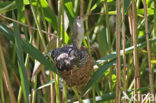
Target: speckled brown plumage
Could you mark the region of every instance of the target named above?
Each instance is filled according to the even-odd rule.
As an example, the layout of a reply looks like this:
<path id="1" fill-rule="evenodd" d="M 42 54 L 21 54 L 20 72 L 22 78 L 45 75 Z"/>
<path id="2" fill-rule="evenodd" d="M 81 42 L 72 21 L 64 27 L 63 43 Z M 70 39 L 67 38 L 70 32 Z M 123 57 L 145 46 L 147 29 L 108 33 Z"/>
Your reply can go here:
<path id="1" fill-rule="evenodd" d="M 67 45 L 67 46 L 59 48 L 57 48 L 53 50 L 52 49 L 49 53 L 49 55 L 52 57 L 56 64 L 58 70 L 61 71 L 66 71 L 71 70 L 74 66 L 75 68 L 75 66 L 79 68 L 85 64 L 86 63 L 89 56 L 88 52 L 86 48 L 82 47 L 81 50 L 76 49 L 75 46 L 71 45 Z"/>

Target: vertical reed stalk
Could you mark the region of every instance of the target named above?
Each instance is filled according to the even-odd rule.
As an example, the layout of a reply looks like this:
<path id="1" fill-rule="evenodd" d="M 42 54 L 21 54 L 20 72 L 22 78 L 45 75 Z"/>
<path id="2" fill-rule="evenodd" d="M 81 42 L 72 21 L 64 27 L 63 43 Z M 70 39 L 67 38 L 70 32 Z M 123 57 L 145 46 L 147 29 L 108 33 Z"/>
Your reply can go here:
<path id="1" fill-rule="evenodd" d="M 0 46 L 0 57 L 2 65 L 3 71 L 2 69 L 3 73 L 2 71 L 3 75 L 3 78 L 5 82 L 5 84 L 9 93 L 10 98 L 10 102 L 15 103 L 16 103 L 16 99 L 14 94 L 13 89 L 10 82 L 9 75 L 7 70 L 6 63 L 4 57 L 4 56 L 1 45 Z M 1 44 L 1 43 L 0 42 L 0 44 Z"/>
<path id="2" fill-rule="evenodd" d="M 3 84 L 2 71 L 3 71 L 2 68 L 2 62 L 0 58 L 0 85 L 1 89 L 0 87 L 1 100 L 0 101 L 2 101 L 2 103 L 5 103 L 4 92 Z M 1 46 L 1 41 L 0 43 L 0 48 Z"/>
<path id="3" fill-rule="evenodd" d="M 106 52 L 107 54 L 110 53 L 111 53 L 111 36 L 110 31 L 110 27 L 109 23 L 110 25 L 109 20 L 109 16 L 108 11 L 107 0 L 104 0 L 104 6 L 106 21 L 105 19 L 106 23 L 106 34 L 108 46 L 107 45 L 108 49 Z M 112 89 L 112 74 L 111 70 L 112 70 L 110 67 L 109 80 L 109 87 L 111 91 Z"/>
<path id="4" fill-rule="evenodd" d="M 59 76 L 55 74 L 54 75 L 55 83 L 56 95 L 56 103 L 60 103 L 60 96 L 59 83 Z"/>
<path id="5" fill-rule="evenodd" d="M 62 0 L 58 0 L 58 27 L 57 34 L 60 38 L 61 36 L 61 21 L 62 7 L 61 6 L 63 5 Z M 54 73 L 53 76 L 54 74 L 55 83 L 56 97 L 56 102 L 59 103 L 60 103 L 60 96 L 59 83 L 59 76 L 58 75 Z M 59 42 L 59 38 L 57 38 L 57 43 L 56 47 L 60 47 L 62 43 L 63 42 Z"/>
<path id="6" fill-rule="evenodd" d="M 55 94 L 54 89 L 54 87 L 53 82 L 50 86 L 50 103 L 55 103 L 55 97 L 54 99 L 55 96 L 54 92 Z M 53 80 L 53 72 L 50 72 L 50 80 Z"/>
<path id="7" fill-rule="evenodd" d="M 137 89 L 140 88 L 140 84 L 139 69 L 138 59 L 137 48 L 137 30 L 136 23 L 137 25 L 136 20 L 136 11 L 135 0 L 132 0 L 132 9 L 133 13 L 132 14 L 133 18 L 132 16 L 133 20 L 132 18 L 133 30 L 133 39 L 134 53 L 133 51 L 134 55 L 134 63 L 135 75 L 134 79 L 135 78 L 134 93 L 135 97 L 134 98 L 134 102 L 138 101 L 138 99 Z M 141 95 L 139 92 L 139 96 L 140 100 L 139 100 L 141 103 Z M 136 98 L 137 100 L 135 100 Z"/>
<path id="8" fill-rule="evenodd" d="M 154 0 L 154 31 L 153 38 L 156 38 L 156 0 Z M 154 49 L 156 47 L 156 43 L 154 43 Z M 156 98 L 156 95 L 155 96 Z M 155 98 L 155 100 L 156 100 L 156 99 Z"/>
<path id="9" fill-rule="evenodd" d="M 84 0 L 80 0 L 80 17 L 83 17 L 84 13 Z"/>
<path id="10" fill-rule="evenodd" d="M 116 70 L 116 103 L 120 103 L 121 88 L 120 75 L 120 0 L 116 0 L 116 13 L 117 11 L 116 18 L 116 51 L 117 55 Z"/>
<path id="11" fill-rule="evenodd" d="M 148 59 L 149 73 L 149 81 L 151 94 L 154 95 L 154 91 L 153 80 L 152 74 L 151 61 L 151 53 L 150 49 L 149 38 L 148 33 L 149 35 L 148 26 L 148 22 L 147 11 L 146 0 L 144 0 L 143 4 L 144 2 L 144 11 L 145 25 L 145 30 L 147 45 Z M 154 103 L 154 101 L 152 102 Z"/>
<path id="12" fill-rule="evenodd" d="M 63 99 L 64 103 L 68 103 L 67 98 L 67 87 L 65 82 L 64 81 L 63 90 Z"/>
<path id="13" fill-rule="evenodd" d="M 37 75 L 35 75 L 34 80 L 34 84 L 32 94 L 32 103 L 36 103 L 36 99 L 37 89 L 36 91 L 37 85 Z M 37 35 L 36 46 L 38 49 L 39 47 L 39 35 Z M 35 62 L 36 64 L 36 59 Z"/>
<path id="14" fill-rule="evenodd" d="M 156 38 L 156 0 L 154 0 L 154 33 L 153 37 Z M 154 44 L 155 46 L 156 48 L 156 43 Z M 156 99 L 156 94 L 155 97 Z M 154 100 L 156 100 L 155 98 Z"/>
<path id="15" fill-rule="evenodd" d="M 63 43 L 62 47 L 64 44 L 66 39 L 65 36 L 65 31 L 64 27 L 65 29 L 64 16 L 64 12 L 65 14 L 64 7 L 64 0 L 62 0 L 62 4 L 61 2 L 62 6 L 61 4 L 62 10 L 62 32 L 63 38 L 62 36 L 63 40 L 62 38 L 63 42 Z M 67 89 L 66 84 L 67 83 L 63 82 L 63 93 L 62 91 L 63 95 L 64 99 L 63 97 L 64 100 L 63 101 L 65 102 L 63 103 L 67 103 Z"/>
<path id="16" fill-rule="evenodd" d="M 37 17 L 35 13 L 34 8 L 33 8 L 31 0 L 28 1 L 30 1 L 30 5 L 31 9 L 35 22 L 36 23 L 39 34 L 39 35 L 41 39 L 41 41 L 43 45 L 44 51 L 47 52 L 47 50 L 44 38 L 43 37 L 40 26 L 39 27 L 39 22 L 37 21 Z"/>
<path id="17" fill-rule="evenodd" d="M 92 5 L 92 0 L 89 0 L 88 8 L 87 8 L 87 13 L 86 14 L 87 17 L 86 18 L 87 19 L 85 23 L 86 24 L 86 31 L 88 31 L 89 28 L 88 28 L 88 16 L 90 12 L 91 6 Z M 90 46 L 90 38 L 89 38 L 89 33 L 86 33 L 87 36 L 88 50 L 89 50 L 89 53 L 91 55 L 91 46 Z M 92 86 L 93 102 L 95 101 L 95 87 L 94 86 Z M 82 4 L 83 2 L 81 2 Z M 82 10 L 81 12 L 83 12 Z M 82 13 L 81 14 L 82 15 Z M 83 0 L 82 0 L 83 1 Z"/>
<path id="18" fill-rule="evenodd" d="M 110 54 L 111 50 L 111 41 L 110 36 L 111 38 L 110 31 L 110 27 L 109 23 L 110 25 L 109 21 L 108 8 L 107 4 L 107 0 L 104 0 L 104 6 L 106 18 L 106 32 L 108 45 L 109 50 L 108 50 Z"/>
<path id="19" fill-rule="evenodd" d="M 40 1 L 38 1 L 39 3 L 40 8 L 41 6 L 41 11 L 40 9 L 41 13 L 42 17 L 43 15 L 43 23 L 45 31 L 48 31 L 48 29 L 45 18 L 45 14 L 42 6 Z M 48 35 L 45 35 L 47 39 L 46 38 L 47 42 L 49 42 Z"/>
<path id="20" fill-rule="evenodd" d="M 62 3 L 61 5 L 61 0 L 58 0 L 58 27 L 57 34 L 60 38 L 61 36 L 61 7 Z M 57 40 L 57 46 L 58 48 L 61 44 L 59 40 L 59 37 Z"/>
<path id="21" fill-rule="evenodd" d="M 137 0 L 136 3 L 136 8 L 139 9 L 140 3 L 141 0 Z"/>
<path id="22" fill-rule="evenodd" d="M 29 103 L 32 103 L 32 97 L 29 93 Z"/>
<path id="23" fill-rule="evenodd" d="M 131 7 L 128 11 L 128 20 L 129 24 L 130 34 L 133 41 L 133 29 L 132 16 L 132 11 Z"/>
<path id="24" fill-rule="evenodd" d="M 123 63 L 124 67 L 123 72 L 123 90 L 126 94 L 126 61 L 125 48 L 125 12 L 124 7 L 125 9 L 124 4 L 124 0 L 122 0 L 122 31 L 123 45 Z M 124 103 L 126 103 L 127 102 L 125 98 L 124 101 Z"/>
<path id="25" fill-rule="evenodd" d="M 92 4 L 92 0 L 89 0 L 89 2 L 86 15 L 87 16 L 86 19 L 86 23 L 85 21 L 86 26 L 86 30 L 87 32 L 89 28 L 88 27 L 88 16 L 90 12 L 90 9 Z M 90 44 L 89 33 L 85 34 L 87 35 L 87 40 L 89 52 L 90 55 L 91 53 L 91 49 Z"/>
<path id="26" fill-rule="evenodd" d="M 59 20 L 58 25 L 58 33 L 60 37 L 61 39 L 62 37 L 62 40 L 60 46 L 64 46 L 63 45 L 65 41 L 65 37 L 64 26 L 64 0 L 59 0 L 58 3 L 58 20 L 59 18 L 58 22 Z M 61 36 L 61 34 L 62 34 L 62 35 Z"/>
<path id="27" fill-rule="evenodd" d="M 31 31 L 30 25 L 31 27 L 30 21 L 28 17 L 28 12 L 25 8 L 26 21 L 28 25 L 29 25 L 28 30 L 30 37 L 29 43 L 32 44 L 33 36 L 32 29 Z M 26 54 L 25 65 L 26 70 L 28 68 L 29 60 L 30 57 L 29 54 Z M 16 102 L 20 103 L 21 101 L 22 89 L 21 85 L 20 87 L 18 97 L 18 101 Z"/>
<path id="28" fill-rule="evenodd" d="M 34 79 L 34 84 L 32 94 L 32 103 L 36 103 L 36 95 L 37 91 L 36 93 L 37 83 L 37 76 L 35 76 Z"/>
<path id="29" fill-rule="evenodd" d="M 20 86 L 18 94 L 17 103 L 20 103 L 22 95 L 22 87 Z"/>
<path id="30" fill-rule="evenodd" d="M 50 86 L 50 103 L 55 103 L 55 95 L 54 86 L 53 82 Z M 48 3 L 51 9 L 54 11 L 53 4 L 52 6 L 52 1 L 50 0 L 48 0 Z M 51 72 L 50 70 L 50 80 L 53 80 L 54 79 L 53 74 L 52 70 Z M 49 23 L 48 28 L 48 33 L 52 32 L 51 31 L 51 25 Z M 50 38 L 49 36 L 49 40 L 50 42 Z"/>

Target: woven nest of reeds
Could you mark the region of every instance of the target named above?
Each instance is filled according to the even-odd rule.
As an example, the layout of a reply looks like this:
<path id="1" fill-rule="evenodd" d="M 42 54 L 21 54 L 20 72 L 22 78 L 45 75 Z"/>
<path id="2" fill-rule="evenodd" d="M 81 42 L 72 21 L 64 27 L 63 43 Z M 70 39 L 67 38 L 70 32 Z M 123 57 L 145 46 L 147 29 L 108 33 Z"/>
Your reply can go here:
<path id="1" fill-rule="evenodd" d="M 86 64 L 79 68 L 75 66 L 75 68 L 74 66 L 71 70 L 65 71 L 59 71 L 59 72 L 64 80 L 65 80 L 67 85 L 70 87 L 84 87 L 88 82 L 91 78 L 91 72 L 93 67 L 94 61 L 93 63 L 93 59 L 90 55 L 87 60 Z"/>
<path id="2" fill-rule="evenodd" d="M 56 50 L 51 50 L 51 52 L 49 52 L 49 54 L 53 59 L 56 64 L 56 66 L 58 70 L 58 72 L 62 77 L 65 81 L 69 88 L 70 87 L 83 87 L 87 84 L 91 77 L 91 72 L 93 67 L 94 61 L 93 63 L 93 59 L 89 54 L 87 48 L 83 47 L 82 48 L 81 50 L 75 49 L 73 45 L 67 45 L 67 46 L 59 48 L 54 49 Z"/>

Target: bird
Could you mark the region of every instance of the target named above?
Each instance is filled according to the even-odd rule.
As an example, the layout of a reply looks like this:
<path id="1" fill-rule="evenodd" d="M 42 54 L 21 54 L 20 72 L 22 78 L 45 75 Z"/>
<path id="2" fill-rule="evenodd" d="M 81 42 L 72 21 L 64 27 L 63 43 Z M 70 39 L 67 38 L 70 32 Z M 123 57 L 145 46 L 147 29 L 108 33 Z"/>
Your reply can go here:
<path id="1" fill-rule="evenodd" d="M 73 41 L 73 45 L 79 50 L 81 49 L 81 46 L 84 35 L 85 30 L 84 29 L 84 24 L 83 23 L 85 19 L 81 17 L 76 17 L 78 18 L 74 19 L 73 25 L 73 29 L 71 30 L 73 30 L 72 37 Z"/>
<path id="2" fill-rule="evenodd" d="M 82 46 L 82 41 L 84 37 L 85 30 L 84 29 L 84 20 L 86 20 L 82 17 L 78 17 L 73 20 L 72 34 L 73 44 L 71 45 L 63 46 L 65 47 L 55 48 L 55 49 L 50 51 L 48 55 L 50 55 L 54 61 L 58 70 L 58 72 L 62 75 L 63 79 L 64 79 L 69 87 L 76 86 L 85 85 L 90 80 L 91 70 L 91 69 L 93 65 L 93 60 L 91 56 L 89 55 L 88 50 L 88 49 Z"/>
<path id="3" fill-rule="evenodd" d="M 82 45 L 82 41 L 84 36 L 84 18 L 80 17 L 78 17 L 74 19 L 73 24 L 72 31 L 73 29 L 72 35 L 73 43 L 72 45 L 68 45 L 64 47 L 60 48 L 55 48 L 57 49 L 51 50 L 51 52 L 49 54 L 54 60 L 58 69 L 58 70 L 62 71 L 65 70 L 69 70 L 73 68 L 75 66 L 80 67 L 84 64 L 85 64 L 86 59 L 90 56 L 89 55 L 86 50 Z"/>

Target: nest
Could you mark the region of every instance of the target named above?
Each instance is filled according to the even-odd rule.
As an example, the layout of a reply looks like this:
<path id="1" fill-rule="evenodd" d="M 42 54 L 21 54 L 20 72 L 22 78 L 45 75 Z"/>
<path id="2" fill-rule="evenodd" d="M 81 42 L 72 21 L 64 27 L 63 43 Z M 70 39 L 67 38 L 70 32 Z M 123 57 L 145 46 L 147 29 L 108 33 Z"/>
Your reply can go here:
<path id="1" fill-rule="evenodd" d="M 86 85 L 90 79 L 91 77 L 91 73 L 93 65 L 93 60 L 91 56 L 90 55 L 86 63 L 86 64 L 79 68 L 75 66 L 75 68 L 74 66 L 71 70 L 65 71 L 59 71 L 59 72 L 63 78 L 66 82 L 66 84 L 70 87 L 82 87 Z"/>
<path id="2" fill-rule="evenodd" d="M 87 49 L 83 47 L 82 48 L 81 50 L 77 50 L 73 45 L 69 45 L 61 48 L 56 48 L 56 49 L 51 51 L 49 54 L 53 59 L 56 64 L 57 68 L 59 73 L 65 81 L 69 88 L 70 87 L 83 87 L 87 84 L 91 77 L 91 73 L 93 65 L 94 64 L 93 59 L 89 54 Z"/>

